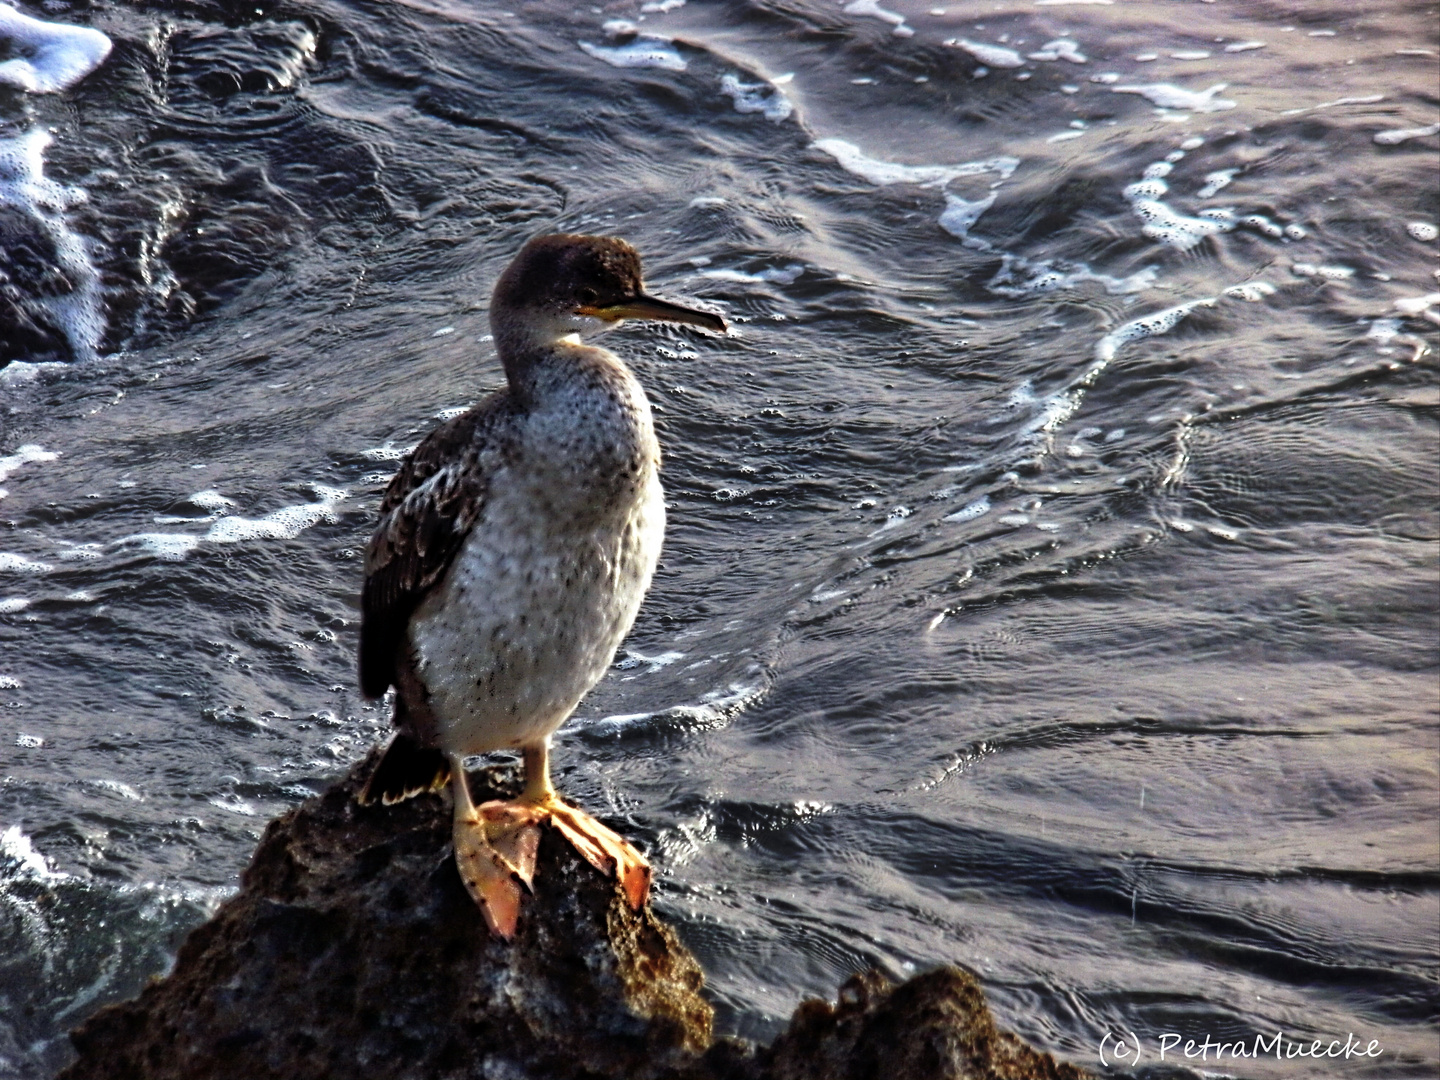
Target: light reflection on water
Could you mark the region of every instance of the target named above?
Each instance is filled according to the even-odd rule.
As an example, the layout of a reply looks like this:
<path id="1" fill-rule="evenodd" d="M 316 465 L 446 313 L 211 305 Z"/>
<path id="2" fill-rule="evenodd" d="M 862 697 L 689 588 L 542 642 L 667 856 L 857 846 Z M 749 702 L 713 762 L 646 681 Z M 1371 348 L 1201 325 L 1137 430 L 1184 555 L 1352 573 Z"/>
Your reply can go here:
<path id="1" fill-rule="evenodd" d="M 899 975 L 948 959 L 979 970 L 1004 1024 L 1087 1067 L 1104 1032 L 1365 1034 L 1390 1056 L 1313 1075 L 1432 1076 L 1440 895 L 1436 738 L 1436 265 L 1435 132 L 1433 9 L 1203 5 L 1016 6 L 788 4 L 733 9 L 695 2 L 662 10 L 437 7 L 91 8 L 118 44 L 110 62 L 65 99 L 0 100 L 9 127 L 55 126 L 48 173 L 89 193 L 69 219 L 93 243 L 111 314 L 105 356 L 68 368 L 11 365 L 1 377 L 0 820 L 8 831 L 0 912 L 10 924 L 0 1073 L 40 1077 L 66 1057 L 62 1031 L 96 1004 L 134 992 L 239 874 L 266 820 L 362 756 L 387 722 L 353 687 L 358 561 L 388 469 L 441 415 L 499 385 L 483 311 L 492 279 L 527 235 L 554 228 L 620 233 L 638 244 L 656 290 L 724 305 L 739 331 L 728 339 L 628 326 L 605 342 L 631 358 L 657 407 L 671 508 L 666 557 L 626 655 L 559 740 L 561 786 L 653 847 L 662 909 L 704 961 L 726 1029 L 768 1038 L 805 994 L 827 994 L 855 968 L 876 963 Z"/>

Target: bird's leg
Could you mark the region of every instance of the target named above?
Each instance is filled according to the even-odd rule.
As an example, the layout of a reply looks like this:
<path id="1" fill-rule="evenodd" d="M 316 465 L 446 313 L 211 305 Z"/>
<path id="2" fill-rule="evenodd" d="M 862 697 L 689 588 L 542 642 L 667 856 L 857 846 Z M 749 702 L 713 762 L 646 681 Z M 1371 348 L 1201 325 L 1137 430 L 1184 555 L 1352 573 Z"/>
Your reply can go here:
<path id="1" fill-rule="evenodd" d="M 461 876 L 494 933 L 508 939 L 515 933 L 522 894 L 520 884 L 531 887 L 539 841 L 539 824 L 547 820 L 596 868 L 619 879 L 631 905 L 638 910 L 648 898 L 651 871 L 648 862 L 625 840 L 586 813 L 562 801 L 550 783 L 548 767 L 549 741 L 523 748 L 525 787 L 517 799 L 488 801 L 477 807 L 472 804 L 459 756 L 451 757 L 455 799 L 454 847 Z"/>
<path id="2" fill-rule="evenodd" d="M 631 904 L 636 909 L 642 907 L 648 897 L 651 873 L 649 865 L 642 855 L 621 837 L 586 813 L 562 801 L 555 792 L 550 782 L 548 769 L 549 743 L 547 738 L 541 744 L 523 748 L 526 777 L 525 788 L 517 802 L 533 807 L 539 820 L 547 817 L 580 854 L 605 874 L 614 876 L 620 881 Z"/>
<path id="3" fill-rule="evenodd" d="M 528 886 L 532 877 L 539 836 L 538 829 L 528 817 L 518 821 L 509 820 L 507 815 L 478 811 L 470 798 L 462 757 L 451 754 L 451 770 L 454 799 L 453 843 L 459 872 L 468 892 L 480 907 L 492 932 L 507 939 L 513 936 L 517 925 L 522 892 L 520 879 Z M 497 806 L 488 802 L 482 810 Z"/>

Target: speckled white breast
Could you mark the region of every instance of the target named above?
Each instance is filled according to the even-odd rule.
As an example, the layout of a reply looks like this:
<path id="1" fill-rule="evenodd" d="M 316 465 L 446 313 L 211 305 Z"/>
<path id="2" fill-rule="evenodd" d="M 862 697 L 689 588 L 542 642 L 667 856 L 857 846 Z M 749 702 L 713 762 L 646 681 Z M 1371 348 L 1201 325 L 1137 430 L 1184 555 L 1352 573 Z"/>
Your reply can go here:
<path id="1" fill-rule="evenodd" d="M 627 497 L 600 513 L 574 513 L 579 494 L 556 491 L 553 484 L 501 472 L 485 511 L 443 580 L 412 617 L 409 630 L 418 674 L 427 691 L 444 750 L 465 754 L 536 743 L 558 728 L 611 664 L 616 649 L 630 629 L 658 561 L 664 530 L 663 492 L 652 463 Z"/>

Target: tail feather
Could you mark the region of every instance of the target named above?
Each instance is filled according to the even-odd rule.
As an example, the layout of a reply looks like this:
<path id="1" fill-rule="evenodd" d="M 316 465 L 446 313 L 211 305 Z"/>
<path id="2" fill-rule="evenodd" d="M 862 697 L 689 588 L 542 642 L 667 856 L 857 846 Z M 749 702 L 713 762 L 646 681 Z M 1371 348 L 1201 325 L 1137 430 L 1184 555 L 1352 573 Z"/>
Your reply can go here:
<path id="1" fill-rule="evenodd" d="M 438 748 L 426 747 L 405 732 L 395 732 L 357 799 L 361 805 L 372 805 L 377 801 L 389 806 L 416 795 L 436 791 L 450 779 L 450 766 L 447 757 Z"/>

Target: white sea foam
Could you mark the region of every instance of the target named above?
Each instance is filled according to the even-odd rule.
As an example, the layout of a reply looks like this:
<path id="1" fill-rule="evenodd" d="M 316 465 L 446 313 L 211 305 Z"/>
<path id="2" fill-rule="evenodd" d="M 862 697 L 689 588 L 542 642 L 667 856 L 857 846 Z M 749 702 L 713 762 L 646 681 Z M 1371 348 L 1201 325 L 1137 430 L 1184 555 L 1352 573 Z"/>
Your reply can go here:
<path id="1" fill-rule="evenodd" d="M 1419 296 L 1402 298 L 1393 302 L 1394 309 L 1405 315 L 1428 315 L 1429 309 L 1440 304 L 1440 291 Z"/>
<path id="2" fill-rule="evenodd" d="M 946 208 L 939 217 L 939 224 L 945 231 L 958 238 L 964 240 L 980 216 L 993 205 L 996 199 L 996 193 L 992 192 L 986 198 L 975 201 L 969 201 L 946 191 Z"/>
<path id="3" fill-rule="evenodd" d="M 1111 294 L 1120 295 L 1137 293 L 1153 287 L 1158 275 L 1158 267 L 1148 266 L 1124 278 L 1095 273 L 1085 264 L 1071 264 L 1062 260 L 1045 260 L 1033 262 L 1020 256 L 1003 253 L 1001 266 L 987 284 L 989 290 L 999 295 L 1018 297 L 1073 288 L 1085 282 L 1097 282 Z"/>
<path id="4" fill-rule="evenodd" d="M 1378 132 L 1372 137 L 1375 143 L 1383 145 L 1395 145 L 1412 139 L 1429 137 L 1440 133 L 1440 124 L 1433 124 L 1428 126 L 1402 129 L 1395 129 Z"/>
<path id="5" fill-rule="evenodd" d="M 1236 108 L 1236 101 L 1215 97 L 1229 85 L 1221 83 L 1199 92 L 1185 90 L 1168 83 L 1114 86 L 1111 92 L 1137 94 L 1144 97 L 1158 107 L 1196 112 L 1213 112 Z"/>
<path id="6" fill-rule="evenodd" d="M 348 496 L 345 490 L 313 485 L 317 502 L 286 507 L 256 519 L 233 516 L 222 517 L 208 530 L 202 539 L 212 543 L 228 544 L 253 539 L 293 539 L 306 529 L 321 522 L 332 522 L 337 519 L 333 508 Z"/>
<path id="7" fill-rule="evenodd" d="M 1094 354 L 1097 364 L 1104 365 L 1113 360 L 1122 346 L 1134 341 L 1167 333 L 1197 308 L 1214 306 L 1216 299 L 1211 297 L 1188 302 L 1141 317 L 1126 323 L 1102 337 L 1095 347 Z"/>
<path id="8" fill-rule="evenodd" d="M 9 40 L 21 55 L 0 63 L 0 83 L 31 93 L 55 93 L 67 89 L 102 64 L 112 49 L 111 41 L 105 34 L 93 28 L 44 22 L 0 3 L 0 40 Z"/>
<path id="9" fill-rule="evenodd" d="M 983 64 L 998 68 L 1017 68 L 1023 66 L 1024 60 L 1016 50 L 1001 46 L 974 42 L 964 38 L 947 40 L 945 44 L 967 51 Z"/>
<path id="10" fill-rule="evenodd" d="M 1228 44 L 1224 47 L 1224 51 L 1228 53 L 1238 53 L 1266 48 L 1266 42 L 1252 40 Z"/>
<path id="11" fill-rule="evenodd" d="M 37 127 L 14 138 L 0 139 L 0 203 L 17 207 L 27 214 L 54 245 L 60 269 L 75 286 L 69 293 L 34 300 L 62 327 L 73 355 L 81 360 L 95 355 L 106 326 L 97 272 L 91 264 L 85 239 L 69 229 L 63 214 L 86 198 L 84 190 L 57 183 L 45 177 L 43 153 L 53 140 L 49 132 Z M 0 12 L 12 10 L 0 5 Z"/>
<path id="12" fill-rule="evenodd" d="M 1205 177 L 1205 185 L 1196 192 L 1198 198 L 1211 198 L 1231 183 L 1240 170 L 1238 167 L 1208 173 Z"/>
<path id="13" fill-rule="evenodd" d="M 803 275 L 805 269 L 803 264 L 794 263 L 781 267 L 774 267 L 751 273 L 730 269 L 703 270 L 700 276 L 722 281 L 778 284 L 789 285 Z"/>
<path id="14" fill-rule="evenodd" d="M 19 360 L 13 360 L 0 371 L 0 387 L 11 388 L 35 384 L 44 376 L 50 374 L 58 374 L 69 370 L 70 365 L 62 362 L 30 362 Z"/>
<path id="15" fill-rule="evenodd" d="M 721 93 L 731 97 L 736 111 L 745 114 L 759 113 L 772 122 L 781 122 L 793 113 L 793 104 L 778 87 L 769 82 L 755 83 L 743 83 L 734 74 L 726 74 L 721 80 Z"/>
<path id="16" fill-rule="evenodd" d="M 1259 302 L 1276 292 L 1276 287 L 1265 281 L 1255 281 L 1229 287 L 1224 290 L 1222 295 L 1229 298 L 1238 299 L 1249 302 Z"/>
<path id="17" fill-rule="evenodd" d="M 1238 226 L 1252 229 L 1272 238 L 1279 239 L 1285 234 L 1283 228 L 1264 215 L 1258 214 L 1251 214 L 1239 219 Z"/>
<path id="18" fill-rule="evenodd" d="M 184 533 L 142 533 L 125 537 L 115 542 L 117 548 L 137 548 L 165 561 L 180 561 L 198 546 L 199 538 L 193 535 Z"/>
<path id="19" fill-rule="evenodd" d="M 1422 242 L 1430 242 L 1436 240 L 1440 233 L 1434 223 L 1416 221 L 1406 224 L 1406 231 L 1413 238 Z M 4 475 L 0 472 L 0 479 L 4 479 Z M 4 459 L 0 459 L 2 465 Z"/>
<path id="20" fill-rule="evenodd" d="M 882 186 L 899 183 L 915 184 L 921 186 L 943 186 L 958 178 L 995 172 L 1002 180 L 1008 178 L 1019 165 L 1019 159 L 1005 156 L 980 161 L 948 165 L 903 165 L 867 157 L 856 145 L 837 138 L 827 138 L 816 141 L 813 146 L 832 157 L 847 171 L 873 184 Z"/>
<path id="21" fill-rule="evenodd" d="M 1291 270 L 1294 275 L 1302 277 L 1317 277 L 1329 280 L 1345 280 L 1353 277 L 1355 273 L 1353 268 L 1336 265 L 1319 265 L 1307 263 L 1296 263 L 1291 266 Z"/>
<path id="22" fill-rule="evenodd" d="M 989 512 L 991 508 L 991 503 L 988 496 L 982 496 L 953 513 L 945 516 L 944 520 L 957 522 L 972 520 L 980 517 Z"/>
<path id="23" fill-rule="evenodd" d="M 337 520 L 335 506 L 349 496 L 346 490 L 311 484 L 317 501 L 282 508 L 257 518 L 248 518 L 228 513 L 234 502 L 212 491 L 204 491 L 190 497 L 189 501 L 213 510 L 211 517 L 190 520 L 194 523 L 213 522 L 205 533 L 177 532 L 156 532 L 133 534 L 112 542 L 109 546 L 115 550 L 138 550 L 168 561 L 181 561 L 202 543 L 229 544 L 258 539 L 293 539 L 305 530 L 321 522 Z"/>
<path id="24" fill-rule="evenodd" d="M 51 870 L 45 857 L 34 848 L 29 838 L 23 833 L 18 825 L 11 825 L 0 836 L 0 869 L 4 870 L 6 876 L 12 876 L 18 871 L 20 875 L 35 880 L 54 880 L 68 875 Z"/>
<path id="25" fill-rule="evenodd" d="M 419 443 L 406 446 L 396 446 L 388 439 L 382 446 L 360 450 L 359 455 L 367 460 L 374 461 L 401 461 L 406 457 L 417 447 Z"/>
<path id="26" fill-rule="evenodd" d="M 211 489 L 207 489 L 191 495 L 187 501 L 196 506 L 217 516 L 229 513 L 229 508 L 236 505 L 235 501 L 226 497 Z"/>
<path id="27" fill-rule="evenodd" d="M 20 612 L 28 608 L 32 602 L 29 599 L 20 597 L 11 597 L 9 598 L 0 598 L 0 614 L 11 614 Z"/>
<path id="28" fill-rule="evenodd" d="M 877 0 L 854 0 L 845 6 L 844 11 L 849 14 L 873 17 L 892 25 L 894 35 L 904 37 L 913 36 L 914 32 L 905 22 L 905 16 L 880 6 Z"/>
<path id="29" fill-rule="evenodd" d="M 656 36 L 643 35 L 628 43 L 618 46 L 603 46 L 581 41 L 577 43 L 582 50 L 591 56 L 613 66 L 621 68 L 657 68 L 674 71 L 685 71 L 688 65 L 668 39 Z"/>
<path id="30" fill-rule="evenodd" d="M 1226 221 L 1205 215 L 1193 217 L 1178 213 L 1161 200 L 1136 193 L 1131 199 L 1132 210 L 1141 220 L 1143 234 L 1169 246 L 1184 250 L 1191 248 L 1208 236 L 1230 231 L 1235 227 Z M 1127 192 L 1141 185 L 1131 185 Z"/>
<path id="31" fill-rule="evenodd" d="M 30 559 L 17 553 L 5 552 L 0 552 L 0 573 L 31 574 L 39 574 L 46 573 L 54 569 L 53 564 Z"/>
<path id="32" fill-rule="evenodd" d="M 48 451 L 36 444 L 24 444 L 17 448 L 12 454 L 0 456 L 0 482 L 4 482 L 15 472 L 24 465 L 46 463 L 56 460 L 60 454 Z M 0 493 L 2 499 L 4 493 Z"/>

